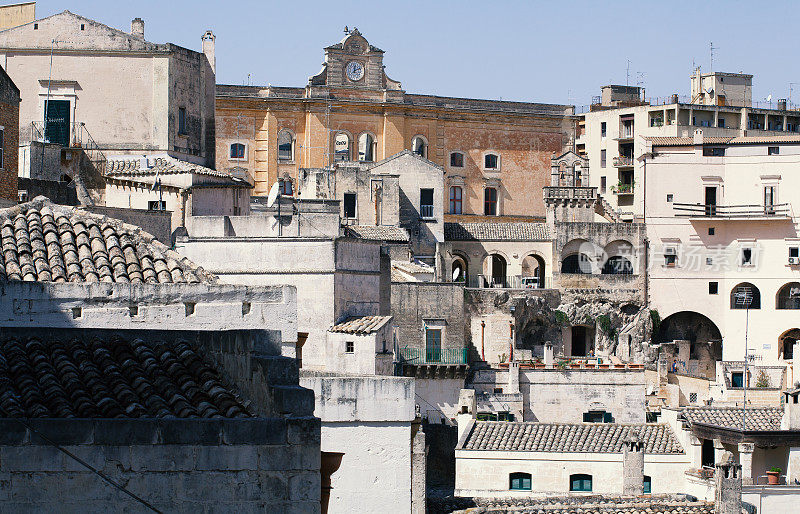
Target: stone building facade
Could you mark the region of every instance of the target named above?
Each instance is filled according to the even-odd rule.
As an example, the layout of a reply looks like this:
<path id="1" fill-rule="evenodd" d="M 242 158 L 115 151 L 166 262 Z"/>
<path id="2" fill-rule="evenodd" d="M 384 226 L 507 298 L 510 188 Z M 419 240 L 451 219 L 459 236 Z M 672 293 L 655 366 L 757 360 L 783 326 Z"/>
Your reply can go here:
<path id="1" fill-rule="evenodd" d="M 18 197 L 17 192 L 18 162 L 19 115 L 20 91 L 4 69 L 0 69 L 0 202 L 16 202 Z"/>
<path id="2" fill-rule="evenodd" d="M 336 162 L 382 160 L 405 149 L 416 152 L 444 169 L 446 178 L 444 195 L 437 199 L 447 213 L 543 216 L 544 208 L 539 192 L 548 183 L 549 155 L 561 150 L 566 141 L 574 136 L 575 120 L 571 106 L 444 97 L 405 93 L 400 83 L 388 77 L 383 66 L 384 52 L 369 43 L 355 28 L 338 43 L 326 48 L 323 68 L 305 87 L 249 86 L 219 85 L 217 89 L 217 169 L 245 166 L 256 179 L 255 195 L 266 194 L 277 179 L 297 181 L 300 168 L 329 167 Z"/>

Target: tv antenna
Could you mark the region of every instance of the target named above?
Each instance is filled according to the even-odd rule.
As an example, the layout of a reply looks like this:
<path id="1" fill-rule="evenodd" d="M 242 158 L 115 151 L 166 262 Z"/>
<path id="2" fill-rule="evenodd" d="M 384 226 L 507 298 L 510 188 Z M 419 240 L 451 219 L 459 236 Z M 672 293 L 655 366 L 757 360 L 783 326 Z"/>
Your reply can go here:
<path id="1" fill-rule="evenodd" d="M 710 41 L 710 72 L 714 73 L 713 72 L 713 69 L 714 53 L 715 48 L 712 41 L 711 43 Z"/>
<path id="2" fill-rule="evenodd" d="M 628 58 L 626 68 L 626 86 L 629 86 L 630 72 L 630 66 L 631 62 Z"/>
<path id="3" fill-rule="evenodd" d="M 800 83 L 794 82 L 790 82 L 789 85 L 788 105 L 788 109 L 791 109 L 792 102 L 791 101 L 793 89 L 793 86 L 798 85 L 800 85 Z"/>

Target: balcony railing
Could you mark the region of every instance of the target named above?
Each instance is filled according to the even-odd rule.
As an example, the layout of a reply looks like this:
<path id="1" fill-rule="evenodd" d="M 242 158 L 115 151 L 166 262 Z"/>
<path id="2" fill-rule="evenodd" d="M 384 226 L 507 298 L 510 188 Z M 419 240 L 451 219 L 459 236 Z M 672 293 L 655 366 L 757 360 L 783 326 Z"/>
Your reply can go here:
<path id="1" fill-rule="evenodd" d="M 610 188 L 613 193 L 617 195 L 634 194 L 634 184 L 628 184 L 620 183 Z"/>
<path id="2" fill-rule="evenodd" d="M 421 218 L 427 219 L 431 219 L 434 218 L 434 206 L 432 205 L 422 205 L 421 204 L 420 209 Z"/>
<path id="3" fill-rule="evenodd" d="M 87 129 L 85 123 L 81 122 L 56 123 L 51 121 L 46 124 L 42 121 L 32 121 L 27 131 L 20 129 L 20 143 L 26 143 L 31 141 L 60 144 L 65 147 L 82 148 L 90 160 L 97 165 L 105 165 L 106 157 Z"/>
<path id="4" fill-rule="evenodd" d="M 565 199 L 584 199 L 593 200 L 597 198 L 597 187 L 564 187 L 548 186 L 543 188 L 544 190 L 544 200 Z"/>
<path id="5" fill-rule="evenodd" d="M 466 287 L 473 288 L 490 288 L 513 289 L 546 289 L 552 287 L 552 282 L 549 276 L 542 279 L 536 277 L 516 275 L 501 277 L 495 277 L 483 275 L 469 276 L 469 282 Z"/>
<path id="6" fill-rule="evenodd" d="M 468 364 L 468 352 L 467 348 L 428 348 L 404 347 L 399 349 L 401 358 L 403 364 L 420 365 L 428 364 L 431 365 L 464 365 Z"/>
<path id="7" fill-rule="evenodd" d="M 727 206 L 719 205 L 701 204 L 673 203 L 673 210 L 676 216 L 693 218 L 702 217 L 729 218 L 786 218 L 791 216 L 789 203 L 775 204 L 766 206 L 762 205 L 733 205 Z"/>
<path id="8" fill-rule="evenodd" d="M 614 167 L 634 167 L 634 161 L 632 157 L 624 156 L 618 156 L 613 158 L 612 162 Z"/>

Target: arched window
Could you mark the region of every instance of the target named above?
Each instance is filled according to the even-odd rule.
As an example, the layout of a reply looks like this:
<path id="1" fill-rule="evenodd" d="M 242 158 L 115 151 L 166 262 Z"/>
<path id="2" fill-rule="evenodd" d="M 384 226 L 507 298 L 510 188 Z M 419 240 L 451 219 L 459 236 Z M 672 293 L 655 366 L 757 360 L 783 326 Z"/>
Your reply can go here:
<path id="1" fill-rule="evenodd" d="M 591 274 L 591 264 L 588 256 L 581 253 L 579 254 L 573 254 L 569 255 L 562 260 L 561 269 L 561 273 L 568 274 Z"/>
<path id="2" fill-rule="evenodd" d="M 450 202 L 450 206 L 449 210 L 450 214 L 462 214 L 462 197 L 463 191 L 461 186 L 450 186 L 450 194 L 449 198 Z"/>
<path id="3" fill-rule="evenodd" d="M 452 264 L 452 282 L 467 282 L 468 278 L 468 269 L 465 258 L 460 257 L 455 257 Z"/>
<path id="4" fill-rule="evenodd" d="M 427 158 L 428 146 L 426 139 L 422 136 L 415 136 L 412 141 L 412 151 L 416 154 L 424 158 Z"/>
<path id="5" fill-rule="evenodd" d="M 338 162 L 341 161 L 351 161 L 350 152 L 350 138 L 347 133 L 340 132 L 336 134 L 334 141 L 334 160 Z"/>
<path id="6" fill-rule="evenodd" d="M 363 133 L 359 136 L 358 145 L 359 161 L 372 162 L 374 161 L 375 147 L 375 141 L 372 135 L 368 133 Z"/>
<path id="7" fill-rule="evenodd" d="M 794 347 L 800 339 L 800 329 L 795 328 L 787 331 L 779 337 L 779 355 L 785 360 L 793 360 Z"/>
<path id="8" fill-rule="evenodd" d="M 592 476 L 587 474 L 571 474 L 570 477 L 570 491 L 579 492 L 592 492 Z"/>
<path id="9" fill-rule="evenodd" d="M 777 309 L 800 309 L 800 283 L 796 282 L 784 284 L 778 292 L 776 306 Z"/>
<path id="10" fill-rule="evenodd" d="M 645 475 L 643 479 L 643 494 L 651 494 L 651 477 L 646 475 Z"/>
<path id="11" fill-rule="evenodd" d="M 293 196 L 293 185 L 291 179 L 281 179 L 280 182 L 280 191 L 281 195 L 286 196 Z"/>
<path id="12" fill-rule="evenodd" d="M 497 189 L 493 187 L 487 187 L 484 191 L 484 214 L 493 216 L 497 214 Z"/>
<path id="13" fill-rule="evenodd" d="M 522 490 L 531 491 L 531 474 L 519 472 L 510 473 L 509 478 L 509 490 Z"/>
<path id="14" fill-rule="evenodd" d="M 232 143 L 230 146 L 230 159 L 245 159 L 245 145 L 241 143 Z"/>
<path id="15" fill-rule="evenodd" d="M 747 309 L 749 304 L 749 309 L 760 309 L 760 292 L 758 288 L 752 284 L 744 282 L 735 286 L 731 292 L 730 299 L 730 309 Z"/>
<path id="16" fill-rule="evenodd" d="M 459 152 L 451 152 L 450 157 L 450 167 L 455 168 L 464 168 L 464 157 L 463 153 Z"/>
<path id="17" fill-rule="evenodd" d="M 484 157 L 484 168 L 488 170 L 495 170 L 499 169 L 500 164 L 498 155 L 493 153 L 487 153 Z"/>
<path id="18" fill-rule="evenodd" d="M 633 267 L 631 263 L 627 258 L 620 256 L 613 256 L 608 259 L 604 265 L 602 270 L 602 274 L 621 275 L 633 275 Z"/>
<path id="19" fill-rule="evenodd" d="M 277 141 L 278 147 L 278 159 L 281 161 L 288 161 L 290 162 L 294 160 L 294 136 L 289 130 L 283 130 L 279 132 Z"/>

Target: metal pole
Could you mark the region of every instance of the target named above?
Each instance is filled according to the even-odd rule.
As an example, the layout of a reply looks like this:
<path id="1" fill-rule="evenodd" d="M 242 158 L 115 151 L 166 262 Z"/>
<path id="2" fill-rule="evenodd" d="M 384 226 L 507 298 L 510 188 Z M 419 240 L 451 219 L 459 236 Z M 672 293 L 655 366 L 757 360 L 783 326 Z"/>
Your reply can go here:
<path id="1" fill-rule="evenodd" d="M 748 341 L 749 319 L 749 311 L 750 303 L 746 303 L 746 320 L 745 343 L 744 365 L 743 388 L 743 401 L 742 424 L 742 437 L 744 440 L 744 433 L 746 429 L 746 403 L 747 381 L 748 377 L 747 375 L 748 367 L 747 369 L 748 357 Z"/>
<path id="2" fill-rule="evenodd" d="M 48 87 L 43 112 L 43 124 L 42 145 L 41 152 L 40 171 L 39 169 L 40 177 L 43 172 L 44 162 L 45 143 L 47 139 L 46 135 L 47 121 L 47 112 L 51 87 L 52 74 L 53 52 L 56 41 L 54 38 L 51 42 L 51 48 L 49 68 Z"/>

